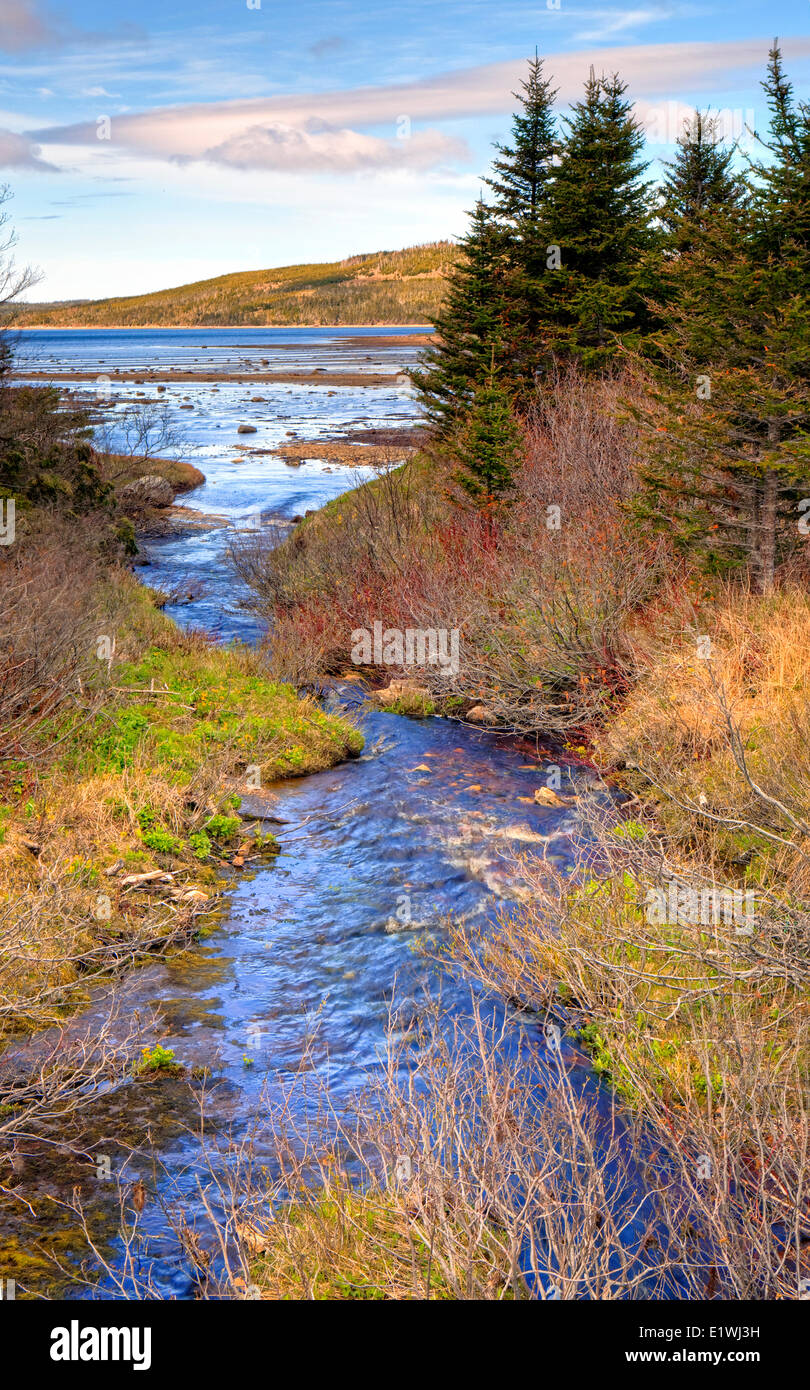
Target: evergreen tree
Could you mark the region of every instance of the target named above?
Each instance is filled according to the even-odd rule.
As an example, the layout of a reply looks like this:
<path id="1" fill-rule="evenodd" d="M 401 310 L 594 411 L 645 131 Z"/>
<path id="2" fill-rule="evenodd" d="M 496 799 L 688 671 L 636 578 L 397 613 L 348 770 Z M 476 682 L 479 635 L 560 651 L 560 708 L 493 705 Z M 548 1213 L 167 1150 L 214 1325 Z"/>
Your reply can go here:
<path id="1" fill-rule="evenodd" d="M 507 285 L 508 275 L 505 235 L 491 209 L 480 199 L 473 213 L 469 230 L 461 243 L 459 258 L 449 278 L 444 309 L 435 326 L 439 341 L 425 353 L 422 367 L 411 376 L 428 418 L 437 427 L 441 436 L 448 437 L 463 418 L 479 387 L 488 381 L 494 368 L 507 359 L 508 305 Z"/>
<path id="2" fill-rule="evenodd" d="M 772 589 L 776 564 L 802 542 L 802 499 L 810 494 L 810 284 L 807 237 L 809 192 L 810 110 L 794 103 L 778 52 L 772 53 L 767 88 L 772 104 L 771 161 L 763 168 L 751 203 L 719 206 L 692 225 L 692 242 L 673 267 L 675 296 L 668 308 L 670 323 L 657 342 L 662 358 L 655 371 L 660 409 L 646 421 L 652 427 L 642 476 L 646 486 L 637 508 L 646 521 L 670 533 L 679 547 L 698 554 L 714 572 L 744 563 L 761 592 Z"/>
<path id="3" fill-rule="evenodd" d="M 508 372 L 510 388 L 518 402 L 528 402 L 534 394 L 539 340 L 544 310 L 543 278 L 547 272 L 548 237 L 545 231 L 546 212 L 559 143 L 554 105 L 556 91 L 543 74 L 543 62 L 536 54 L 519 92 L 513 94 L 520 105 L 512 120 L 512 137 L 510 145 L 497 145 L 491 176 L 486 181 L 495 196 L 495 212 L 506 233 L 506 249 L 509 271 L 505 287 L 509 303 L 504 322 L 504 338 L 508 345 Z"/>
<path id="4" fill-rule="evenodd" d="M 792 86 L 784 72 L 781 52 L 776 41 L 769 54 L 767 79 L 762 83 L 770 112 L 770 140 L 759 140 L 769 157 L 754 163 L 753 170 L 756 180 L 754 241 L 758 255 L 781 256 L 785 254 L 795 261 L 797 272 L 803 264 L 805 274 L 810 273 L 810 105 L 795 102 Z"/>
<path id="5" fill-rule="evenodd" d="M 495 145 L 497 156 L 492 165 L 493 175 L 484 180 L 494 193 L 496 212 L 504 223 L 512 226 L 520 236 L 540 218 L 548 185 L 553 173 L 553 160 L 557 146 L 556 122 L 554 111 L 556 91 L 543 75 L 543 60 L 536 55 L 530 62 L 528 77 L 521 84 L 521 91 L 512 94 L 519 103 L 519 109 L 512 119 L 512 145 Z"/>
<path id="6" fill-rule="evenodd" d="M 667 171 L 663 185 L 661 219 L 667 234 L 671 251 L 677 254 L 688 250 L 694 241 L 695 230 L 703 228 L 714 213 L 739 207 L 744 195 L 744 181 L 731 170 L 735 150 L 724 148 L 719 141 L 716 118 L 696 110 L 677 141 L 677 152 L 674 160 L 664 166 Z"/>
<path id="7" fill-rule="evenodd" d="M 555 269 L 553 252 L 547 252 L 547 268 L 539 287 L 542 303 L 538 306 L 545 357 L 571 356 L 587 367 L 603 368 L 615 355 L 619 339 L 633 340 L 652 325 L 646 301 L 651 288 L 649 254 L 659 239 L 653 225 L 654 197 L 644 177 L 648 165 L 640 157 L 645 137 L 625 96 L 626 86 L 617 76 L 596 78 L 592 70 L 583 100 L 575 105 L 549 194 L 543 229 L 549 247 L 559 246 L 559 269 Z"/>
<path id="8" fill-rule="evenodd" d="M 513 411 L 510 394 L 496 379 L 493 371 L 488 382 L 478 387 L 469 408 L 466 419 L 456 438 L 453 453 L 459 466 L 455 474 L 456 480 L 481 510 L 490 509 L 507 497 L 512 488 L 514 474 L 520 460 L 522 439 Z"/>

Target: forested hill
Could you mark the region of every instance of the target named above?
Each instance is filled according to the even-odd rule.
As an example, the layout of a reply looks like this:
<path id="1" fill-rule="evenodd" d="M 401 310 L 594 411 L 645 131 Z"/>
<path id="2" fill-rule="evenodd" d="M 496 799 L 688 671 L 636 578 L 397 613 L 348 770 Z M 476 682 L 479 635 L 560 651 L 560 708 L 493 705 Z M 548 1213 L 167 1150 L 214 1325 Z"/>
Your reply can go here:
<path id="1" fill-rule="evenodd" d="M 16 321 L 21 325 L 76 326 L 167 326 L 265 324 L 296 324 L 307 325 L 432 323 L 441 306 L 447 272 L 457 252 L 451 241 L 441 241 L 395 251 L 353 256 L 338 262 L 239 272 L 139 296 L 23 306 Z"/>

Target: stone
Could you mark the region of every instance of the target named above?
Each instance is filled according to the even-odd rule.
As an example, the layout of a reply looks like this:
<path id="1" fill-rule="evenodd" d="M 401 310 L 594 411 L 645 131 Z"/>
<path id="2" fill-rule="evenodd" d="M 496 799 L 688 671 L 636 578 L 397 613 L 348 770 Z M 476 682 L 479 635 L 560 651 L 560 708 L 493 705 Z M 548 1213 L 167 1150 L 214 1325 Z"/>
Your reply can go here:
<path id="1" fill-rule="evenodd" d="M 175 489 L 167 480 L 157 475 L 144 475 L 127 484 L 120 490 L 119 499 L 123 506 L 148 507 L 162 508 L 170 506 L 174 501 Z"/>
<path id="2" fill-rule="evenodd" d="M 246 424 L 240 424 L 236 432 L 240 435 L 256 433 L 257 431 L 257 427 Z"/>
<path id="3" fill-rule="evenodd" d="M 483 705 L 479 704 L 472 707 L 467 713 L 465 717 L 468 722 L 480 724 L 493 724 L 497 721 L 492 711 Z"/>
<path id="4" fill-rule="evenodd" d="M 539 804 L 556 807 L 563 807 L 567 804 L 551 789 L 545 786 L 536 789 L 534 793 L 534 801 Z"/>
<path id="5" fill-rule="evenodd" d="M 430 693 L 427 688 L 409 680 L 392 680 L 387 687 L 377 692 L 376 697 L 381 704 L 388 704 L 403 700 L 430 700 Z"/>

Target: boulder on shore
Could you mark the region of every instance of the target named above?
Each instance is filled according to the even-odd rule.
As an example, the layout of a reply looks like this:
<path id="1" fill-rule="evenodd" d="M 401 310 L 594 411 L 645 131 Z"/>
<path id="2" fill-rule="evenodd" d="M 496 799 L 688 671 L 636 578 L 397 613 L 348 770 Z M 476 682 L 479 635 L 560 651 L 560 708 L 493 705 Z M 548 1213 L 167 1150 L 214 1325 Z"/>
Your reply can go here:
<path id="1" fill-rule="evenodd" d="M 482 704 L 474 705 L 466 714 L 465 719 L 470 723 L 486 725 L 497 723 L 497 719 L 492 711 Z"/>
<path id="2" fill-rule="evenodd" d="M 149 507 L 161 508 L 170 506 L 174 501 L 175 489 L 166 479 L 158 475 L 144 475 L 123 486 L 118 494 L 121 505 L 138 508 Z"/>
<path id="3" fill-rule="evenodd" d="M 376 692 L 376 699 L 383 706 L 397 704 L 404 708 L 419 710 L 432 704 L 430 691 L 425 687 L 412 680 L 403 679 L 401 680 L 392 680 L 387 687 Z"/>

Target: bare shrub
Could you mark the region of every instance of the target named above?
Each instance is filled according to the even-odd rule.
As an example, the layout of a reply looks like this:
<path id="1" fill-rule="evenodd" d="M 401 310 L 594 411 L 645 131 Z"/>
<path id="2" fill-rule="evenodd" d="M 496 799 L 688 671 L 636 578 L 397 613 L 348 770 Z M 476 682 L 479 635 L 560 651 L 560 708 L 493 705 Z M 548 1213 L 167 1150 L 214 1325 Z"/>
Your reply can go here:
<path id="1" fill-rule="evenodd" d="M 170 405 L 162 400 L 147 400 L 128 404 L 111 419 L 97 423 L 94 432 L 94 441 L 105 481 L 117 483 L 131 475 L 133 461 L 137 461 L 142 473 L 147 475 L 150 463 L 184 451 L 186 447 L 182 434 L 174 422 Z"/>
<path id="2" fill-rule="evenodd" d="M 203 1117 L 200 1126 L 200 1213 L 192 1219 L 172 1171 L 154 1164 L 147 1200 L 157 1203 L 192 1269 L 199 1298 L 508 1300 L 654 1297 L 673 1287 L 664 1206 L 679 1204 L 662 1170 L 653 1196 L 645 1193 L 627 1122 L 597 1104 L 576 1079 L 577 1054 L 544 1061 L 541 1048 L 518 1055 L 507 1043 L 515 1024 L 487 1016 L 473 1000 L 469 1022 L 450 1021 L 428 1005 L 418 1049 L 391 1044 L 386 1066 L 358 1101 L 354 1117 L 337 1111 L 306 1063 L 280 1093 L 275 1086 L 266 1094 L 251 1132 L 238 1142 L 212 1137 Z M 93 1239 L 80 1203 L 74 1204 L 100 1267 L 122 1291 L 133 1278 L 141 1297 L 161 1296 L 150 1262 L 155 1247 L 131 1200 L 129 1184 L 121 1189 L 122 1261 L 114 1268 Z"/>
<path id="3" fill-rule="evenodd" d="M 234 560 L 269 625 L 271 656 L 279 673 L 302 683 L 348 668 L 352 631 L 382 623 L 385 629 L 459 630 L 461 667 L 454 673 L 434 662 L 418 669 L 386 668 L 391 677 L 415 676 L 439 701 L 486 702 L 491 722 L 514 729 L 564 733 L 599 721 L 634 679 L 635 655 L 627 630 L 664 577 L 671 560 L 663 540 L 653 544 L 636 538 L 623 510 L 635 484 L 634 459 L 636 429 L 623 402 L 637 390 L 632 380 L 589 382 L 573 369 L 558 375 L 525 424 L 525 455 L 510 505 L 485 516 L 455 494 L 446 462 L 429 451 L 401 470 L 387 469 L 373 482 L 328 507 L 285 540 L 267 534 L 234 550 Z"/>
<path id="4" fill-rule="evenodd" d="M 99 561 L 88 545 L 85 526 L 41 514 L 22 530 L 15 544 L 0 551 L 0 580 L 4 594 L 0 617 L 0 760 L 34 756 L 29 737 L 53 714 L 72 702 L 79 706 L 85 681 L 97 666 L 95 643 L 98 626 L 92 595 L 93 584 L 99 573 Z"/>

